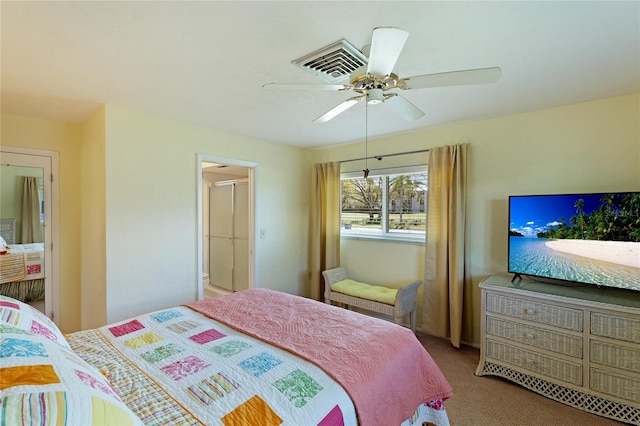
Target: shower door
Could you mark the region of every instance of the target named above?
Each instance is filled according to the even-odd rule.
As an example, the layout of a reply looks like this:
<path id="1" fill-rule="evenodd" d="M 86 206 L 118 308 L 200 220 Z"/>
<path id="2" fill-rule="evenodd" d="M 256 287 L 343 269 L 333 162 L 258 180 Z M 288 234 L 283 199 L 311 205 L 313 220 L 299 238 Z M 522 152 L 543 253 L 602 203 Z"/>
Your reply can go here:
<path id="1" fill-rule="evenodd" d="M 232 291 L 242 290 L 248 288 L 248 198 L 248 186 L 246 182 L 234 182 L 213 186 L 209 190 L 209 278 L 212 285 Z"/>

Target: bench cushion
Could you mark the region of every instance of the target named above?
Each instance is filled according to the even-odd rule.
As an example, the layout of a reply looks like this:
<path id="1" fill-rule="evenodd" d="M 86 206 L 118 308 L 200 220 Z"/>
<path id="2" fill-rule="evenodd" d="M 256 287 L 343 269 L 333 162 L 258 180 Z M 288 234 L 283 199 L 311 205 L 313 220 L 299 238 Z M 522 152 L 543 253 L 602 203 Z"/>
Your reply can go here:
<path id="1" fill-rule="evenodd" d="M 340 293 L 364 299 L 391 305 L 394 305 L 398 289 L 394 289 L 381 286 L 376 286 L 355 281 L 350 279 L 339 281 L 331 285 L 331 290 Z"/>

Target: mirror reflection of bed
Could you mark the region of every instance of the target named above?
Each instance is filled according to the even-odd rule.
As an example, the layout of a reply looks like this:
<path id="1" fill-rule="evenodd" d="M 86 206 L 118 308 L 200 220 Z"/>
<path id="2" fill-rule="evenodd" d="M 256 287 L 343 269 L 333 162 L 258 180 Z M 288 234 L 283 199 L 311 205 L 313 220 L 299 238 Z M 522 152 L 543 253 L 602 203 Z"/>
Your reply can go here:
<path id="1" fill-rule="evenodd" d="M 0 217 L 0 294 L 23 301 L 45 313 L 45 280 L 44 239 L 43 178 L 44 172 L 42 168 L 3 164 L 1 168 Z"/>

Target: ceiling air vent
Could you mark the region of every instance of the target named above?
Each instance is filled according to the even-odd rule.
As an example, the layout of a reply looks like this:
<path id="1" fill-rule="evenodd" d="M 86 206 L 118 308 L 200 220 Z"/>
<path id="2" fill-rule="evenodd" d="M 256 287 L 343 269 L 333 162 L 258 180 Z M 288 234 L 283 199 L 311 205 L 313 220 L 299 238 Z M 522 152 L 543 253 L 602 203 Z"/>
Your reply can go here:
<path id="1" fill-rule="evenodd" d="M 335 84 L 339 84 L 349 79 L 351 73 L 358 68 L 367 64 L 367 59 L 364 54 L 344 39 L 302 57 L 291 62 L 295 65 L 318 77 L 327 83 Z"/>

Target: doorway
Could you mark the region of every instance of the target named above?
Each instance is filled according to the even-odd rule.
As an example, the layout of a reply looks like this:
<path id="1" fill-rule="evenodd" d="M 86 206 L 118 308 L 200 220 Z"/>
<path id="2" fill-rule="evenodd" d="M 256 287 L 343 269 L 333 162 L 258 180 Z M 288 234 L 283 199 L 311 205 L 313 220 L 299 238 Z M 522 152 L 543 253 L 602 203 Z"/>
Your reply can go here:
<path id="1" fill-rule="evenodd" d="M 198 202 L 200 215 L 199 220 L 199 268 L 202 279 L 197 298 L 212 297 L 254 287 L 255 283 L 254 271 L 255 259 L 254 253 L 255 235 L 255 163 L 238 160 L 200 155 L 198 167 L 199 185 L 202 189 L 199 193 Z"/>
<path id="2" fill-rule="evenodd" d="M 54 152 L 8 147 L 3 147 L 0 151 L 0 234 L 8 243 L 10 258 L 3 255 L 3 259 L 23 259 L 14 263 L 15 268 L 4 268 L 0 276 L 0 293 L 30 304 L 58 323 L 59 297 L 58 277 L 59 271 L 59 250 L 54 250 L 58 245 L 58 155 Z"/>

